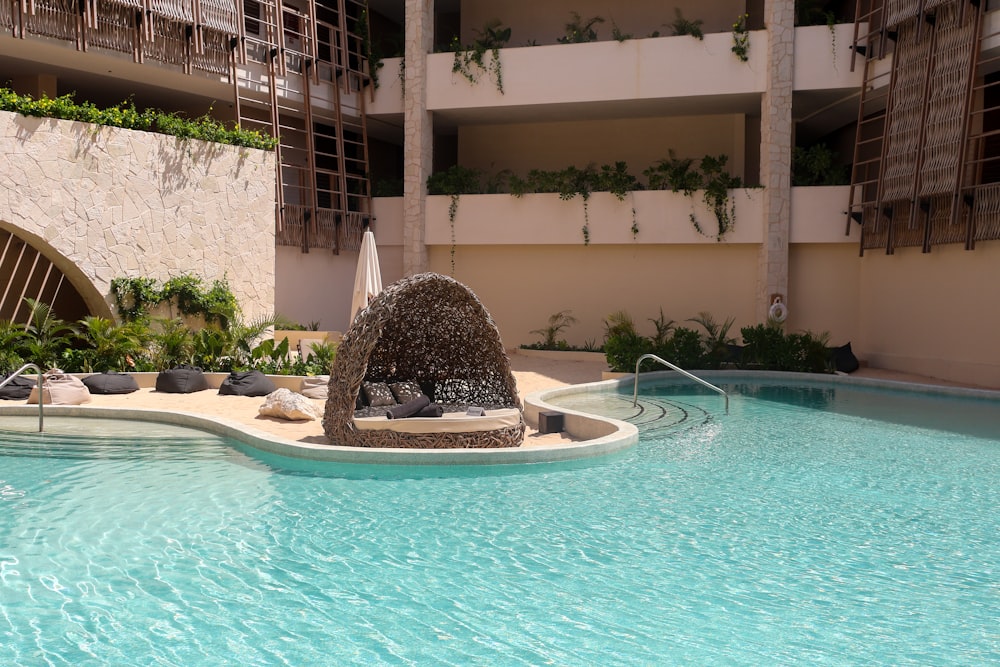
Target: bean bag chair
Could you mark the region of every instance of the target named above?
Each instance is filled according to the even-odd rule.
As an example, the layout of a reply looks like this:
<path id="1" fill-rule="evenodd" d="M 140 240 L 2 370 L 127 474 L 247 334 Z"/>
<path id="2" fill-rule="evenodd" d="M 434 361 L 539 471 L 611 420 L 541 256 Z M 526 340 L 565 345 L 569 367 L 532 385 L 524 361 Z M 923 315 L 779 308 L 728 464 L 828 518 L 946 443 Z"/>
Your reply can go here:
<path id="1" fill-rule="evenodd" d="M 61 405 L 77 405 L 91 401 L 91 395 L 88 389 L 81 380 L 58 369 L 52 369 L 44 373 L 41 391 L 41 399 L 44 404 Z M 32 388 L 31 392 L 27 400 L 28 404 L 37 404 L 39 400 L 38 386 Z"/>
<path id="2" fill-rule="evenodd" d="M 844 373 L 851 373 L 859 369 L 860 363 L 852 351 L 850 342 L 840 347 L 832 348 L 831 353 L 832 362 L 836 371 Z"/>
<path id="3" fill-rule="evenodd" d="M 275 391 L 276 387 L 273 382 L 259 370 L 240 372 L 233 371 L 221 384 L 218 393 L 220 395 L 227 395 L 250 396 L 254 397 L 265 396 Z"/>
<path id="4" fill-rule="evenodd" d="M 126 373 L 121 373 L 106 371 L 99 374 L 87 376 L 82 381 L 87 387 L 92 394 L 106 395 L 123 394 L 133 393 L 139 389 L 138 384 L 132 376 Z"/>
<path id="5" fill-rule="evenodd" d="M 157 376 L 155 386 L 156 392 L 173 393 L 191 393 L 209 389 L 209 384 L 201 368 L 183 365 L 160 372 Z"/>
<path id="6" fill-rule="evenodd" d="M 30 396 L 32 389 L 38 384 L 36 379 L 21 376 L 16 376 L 6 385 L 0 389 L 0 400 L 22 400 L 26 399 Z M 0 383 L 10 377 L 7 373 L 0 376 Z"/>
<path id="7" fill-rule="evenodd" d="M 299 393 L 309 398 L 324 400 L 328 398 L 328 393 L 329 375 L 320 375 L 316 376 L 311 376 L 303 377 L 300 387 Z"/>

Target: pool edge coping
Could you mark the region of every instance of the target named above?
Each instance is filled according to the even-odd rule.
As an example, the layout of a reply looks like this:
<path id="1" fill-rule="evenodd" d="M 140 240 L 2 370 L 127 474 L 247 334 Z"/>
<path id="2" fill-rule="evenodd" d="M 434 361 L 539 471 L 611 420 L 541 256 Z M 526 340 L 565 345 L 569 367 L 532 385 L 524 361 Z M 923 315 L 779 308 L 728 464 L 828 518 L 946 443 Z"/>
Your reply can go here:
<path id="1" fill-rule="evenodd" d="M 304 442 L 279 437 L 239 422 L 190 412 L 145 408 L 46 405 L 46 414 L 74 417 L 92 417 L 108 414 L 123 418 L 197 428 L 213 434 L 231 438 L 252 449 L 289 458 L 334 463 L 390 465 L 507 465 L 558 462 L 603 456 L 627 449 L 638 443 L 639 429 L 631 423 L 552 405 L 549 400 L 561 396 L 583 393 L 599 393 L 624 386 L 634 386 L 634 374 L 625 377 L 540 390 L 524 396 L 524 417 L 529 424 L 537 425 L 540 411 L 555 411 L 564 415 L 565 431 L 579 440 L 568 443 L 513 448 L 461 449 L 362 448 Z M 1000 400 L 1000 390 L 982 389 L 833 374 L 815 374 L 772 371 L 747 371 L 722 370 L 698 372 L 699 378 L 742 377 L 749 379 L 792 380 L 803 382 L 846 384 L 975 398 Z M 655 381 L 688 382 L 672 371 L 657 371 L 640 374 L 639 385 Z M 33 416 L 39 412 L 35 405 L 0 405 L 0 415 Z"/>

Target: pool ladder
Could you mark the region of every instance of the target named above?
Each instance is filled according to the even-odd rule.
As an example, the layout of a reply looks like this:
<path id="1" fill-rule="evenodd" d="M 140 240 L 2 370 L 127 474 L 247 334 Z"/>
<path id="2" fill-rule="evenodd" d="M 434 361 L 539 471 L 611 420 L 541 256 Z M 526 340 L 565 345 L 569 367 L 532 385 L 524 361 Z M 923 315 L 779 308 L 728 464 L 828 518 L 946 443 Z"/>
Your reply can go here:
<path id="1" fill-rule="evenodd" d="M 43 432 L 44 421 L 43 414 L 43 409 L 44 397 L 42 387 L 44 378 L 42 370 L 35 364 L 31 363 L 27 363 L 20 368 L 0 383 L 0 388 L 4 387 L 28 369 L 34 369 L 38 376 L 37 384 L 39 401 L 38 400 L 39 410 L 39 432 Z"/>
<path id="2" fill-rule="evenodd" d="M 636 363 L 634 382 L 633 406 L 637 406 L 639 375 L 639 368 L 643 360 L 652 359 L 664 365 L 686 377 L 718 393 L 724 397 L 725 401 L 725 411 L 728 416 L 729 412 L 729 396 L 724 390 L 700 378 L 653 354 L 645 354 L 638 359 Z"/>

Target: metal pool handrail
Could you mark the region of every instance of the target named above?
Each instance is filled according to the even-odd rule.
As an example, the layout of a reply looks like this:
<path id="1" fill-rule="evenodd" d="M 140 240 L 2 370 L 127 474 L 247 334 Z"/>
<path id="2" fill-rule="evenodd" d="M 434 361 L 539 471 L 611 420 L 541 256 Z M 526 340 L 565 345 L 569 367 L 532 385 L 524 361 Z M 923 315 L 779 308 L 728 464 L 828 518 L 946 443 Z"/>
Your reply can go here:
<path id="1" fill-rule="evenodd" d="M 724 390 L 700 378 L 653 354 L 645 354 L 638 359 L 636 363 L 634 383 L 633 406 L 637 405 L 639 373 L 639 368 L 642 362 L 647 359 L 652 359 L 662 364 L 696 382 L 722 395 L 725 400 L 725 411 L 728 416 L 729 412 L 729 396 Z"/>
<path id="2" fill-rule="evenodd" d="M 6 379 L 0 382 L 0 389 L 11 382 L 24 371 L 30 368 L 34 369 L 38 375 L 37 385 L 38 389 L 39 419 L 39 432 L 43 432 L 43 410 L 44 396 L 42 391 L 42 387 L 44 378 L 42 370 L 35 364 L 31 363 L 27 363 L 13 373 Z"/>

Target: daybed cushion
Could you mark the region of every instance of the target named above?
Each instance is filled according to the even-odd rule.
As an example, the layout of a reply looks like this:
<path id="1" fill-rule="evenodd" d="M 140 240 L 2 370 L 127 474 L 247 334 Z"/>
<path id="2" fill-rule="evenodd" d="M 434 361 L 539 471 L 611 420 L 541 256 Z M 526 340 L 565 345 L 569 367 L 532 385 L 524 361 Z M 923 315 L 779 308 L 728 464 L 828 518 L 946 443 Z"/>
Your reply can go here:
<path id="1" fill-rule="evenodd" d="M 9 383 L 0 389 L 0 399 L 5 400 L 23 400 L 28 398 L 32 390 L 37 385 L 37 380 L 21 376 L 17 376 Z M 0 376 L 0 382 L 10 377 L 6 373 Z"/>
<path id="2" fill-rule="evenodd" d="M 390 389 L 398 404 L 404 404 L 417 398 L 425 395 L 420 385 L 414 381 L 402 381 L 389 384 Z"/>
<path id="3" fill-rule="evenodd" d="M 137 382 L 130 374 L 107 371 L 101 373 L 88 376 L 82 379 L 83 384 L 87 386 L 88 390 L 93 394 L 104 395 L 109 395 L 126 394 L 134 392 L 139 389 Z"/>
<path id="4" fill-rule="evenodd" d="M 367 406 L 375 407 L 394 406 L 397 402 L 388 385 L 383 382 L 362 382 L 362 390 L 365 394 Z"/>
<path id="5" fill-rule="evenodd" d="M 422 433 L 445 432 L 454 433 L 477 432 L 497 430 L 518 425 L 521 421 L 521 411 L 516 408 L 488 410 L 486 416 L 470 416 L 465 413 L 449 412 L 438 418 L 411 417 L 406 419 L 388 419 L 384 416 L 374 417 L 353 417 L 354 426 L 359 430 L 388 430 L 404 433 Z"/>
<path id="6" fill-rule="evenodd" d="M 276 390 L 274 382 L 259 370 L 241 371 L 233 371 L 221 384 L 218 391 L 219 395 L 254 396 L 266 396 Z"/>
<path id="7" fill-rule="evenodd" d="M 170 393 L 191 393 L 209 389 L 209 384 L 201 368 L 181 365 L 177 367 L 160 372 L 157 376 L 154 389 L 159 392 Z"/>

